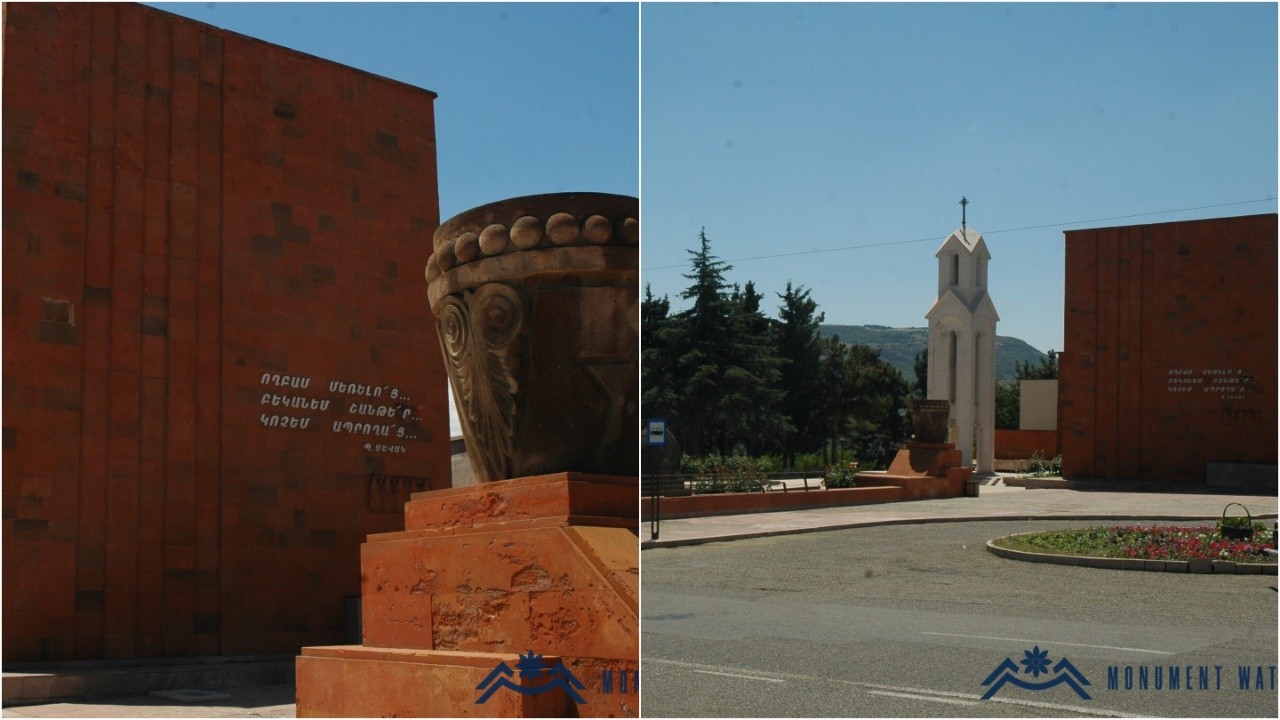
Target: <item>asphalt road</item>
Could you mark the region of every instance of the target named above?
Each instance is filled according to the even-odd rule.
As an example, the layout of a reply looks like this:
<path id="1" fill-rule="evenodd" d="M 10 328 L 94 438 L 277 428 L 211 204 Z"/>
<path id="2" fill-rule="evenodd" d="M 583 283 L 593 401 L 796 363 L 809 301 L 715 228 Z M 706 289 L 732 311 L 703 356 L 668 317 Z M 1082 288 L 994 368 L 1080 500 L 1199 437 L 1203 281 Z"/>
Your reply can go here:
<path id="1" fill-rule="evenodd" d="M 874 527 L 646 550 L 642 554 L 642 715 L 647 716 L 1033 716 L 1277 716 L 1277 579 L 1268 575 L 1197 575 L 1106 570 L 1021 562 L 998 558 L 984 550 L 987 539 L 1017 532 L 1088 525 L 1080 522 L 999 521 Z M 1006 676 L 1037 685 L 1063 677 L 1061 684 L 1041 690 L 1004 682 L 987 701 L 980 698 Z M 1066 683 L 1065 658 L 1089 684 Z M 1040 674 L 1021 662 L 1039 657 L 1048 662 Z M 1017 671 L 996 672 L 1007 658 Z M 1240 688 L 1243 667 L 1250 669 L 1246 688 Z"/>

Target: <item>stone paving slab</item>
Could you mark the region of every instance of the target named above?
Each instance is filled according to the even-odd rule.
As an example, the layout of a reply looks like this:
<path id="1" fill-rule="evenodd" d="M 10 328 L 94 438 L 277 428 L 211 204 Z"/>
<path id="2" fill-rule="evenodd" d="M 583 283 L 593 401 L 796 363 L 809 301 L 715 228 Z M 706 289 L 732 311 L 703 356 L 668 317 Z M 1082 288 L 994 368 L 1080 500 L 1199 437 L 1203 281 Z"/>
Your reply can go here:
<path id="1" fill-rule="evenodd" d="M 199 658 L 173 658 L 132 661 L 74 661 L 43 663 L 10 663 L 3 674 L 3 706 L 80 702 L 84 700 L 145 695 L 151 691 L 189 688 L 218 689 L 233 687 L 252 687 L 292 683 L 294 676 L 294 658 L 290 656 L 215 656 Z"/>
<path id="2" fill-rule="evenodd" d="M 1025 488 L 997 484 L 982 486 L 979 497 L 950 498 L 834 508 L 667 520 L 660 523 L 658 540 L 651 540 L 651 524 L 645 521 L 640 528 L 643 547 L 667 547 L 746 538 L 888 524 L 993 520 L 997 519 L 1157 520 L 1217 520 L 1228 503 L 1237 502 L 1246 506 L 1255 520 L 1276 519 L 1278 498 L 1271 496 L 1174 492 L 1167 493 Z"/>
<path id="3" fill-rule="evenodd" d="M 55 718 L 224 718 L 296 717 L 295 689 L 292 684 L 274 685 L 220 689 L 219 693 L 228 696 L 224 699 L 198 703 L 186 703 L 146 696 L 137 696 L 4 708 L 2 717 Z"/>

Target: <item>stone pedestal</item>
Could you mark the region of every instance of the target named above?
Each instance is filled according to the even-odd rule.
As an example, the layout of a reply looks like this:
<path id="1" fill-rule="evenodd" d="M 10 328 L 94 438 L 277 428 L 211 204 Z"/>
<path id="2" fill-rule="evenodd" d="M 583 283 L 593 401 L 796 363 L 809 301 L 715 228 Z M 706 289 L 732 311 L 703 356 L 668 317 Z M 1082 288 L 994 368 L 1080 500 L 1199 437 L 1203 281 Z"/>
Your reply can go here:
<path id="1" fill-rule="evenodd" d="M 860 486 L 895 486 L 903 488 L 905 498 L 909 500 L 965 496 L 966 484 L 973 474 L 973 468 L 962 466 L 962 452 L 951 443 L 909 441 L 896 455 L 887 472 L 860 473 L 854 477 Z"/>
<path id="2" fill-rule="evenodd" d="M 362 547 L 363 645 L 304 649 L 297 665 L 298 716 L 637 716 L 638 707 L 638 591 L 637 478 L 560 473 L 416 494 L 406 506 L 406 531 L 371 536 Z M 516 671 L 518 656 L 532 651 L 562 664 L 580 683 L 581 704 L 559 688 L 528 696 L 504 687 L 480 705 L 478 685 L 502 663 Z M 521 680 L 518 671 L 510 682 L 537 689 L 541 680 Z"/>
<path id="3" fill-rule="evenodd" d="M 944 476 L 947 469 L 951 467 L 959 467 L 962 463 L 962 452 L 950 443 L 936 443 L 909 441 L 905 447 L 897 453 L 888 471 L 890 475 L 913 476 Z"/>

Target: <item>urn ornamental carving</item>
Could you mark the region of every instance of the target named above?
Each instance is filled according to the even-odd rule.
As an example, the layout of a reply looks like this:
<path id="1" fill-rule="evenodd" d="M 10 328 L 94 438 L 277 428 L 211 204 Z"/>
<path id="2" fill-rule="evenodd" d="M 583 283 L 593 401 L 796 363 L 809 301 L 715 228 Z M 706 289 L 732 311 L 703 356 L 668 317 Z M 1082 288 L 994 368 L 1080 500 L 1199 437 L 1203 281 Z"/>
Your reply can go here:
<path id="1" fill-rule="evenodd" d="M 426 267 L 429 301 L 438 321 L 439 336 L 474 475 L 480 483 L 563 471 L 628 476 L 638 475 L 635 429 L 638 425 L 638 199 L 601 193 L 564 193 L 513 198 L 475 208 L 446 221 L 434 234 L 434 251 Z"/>

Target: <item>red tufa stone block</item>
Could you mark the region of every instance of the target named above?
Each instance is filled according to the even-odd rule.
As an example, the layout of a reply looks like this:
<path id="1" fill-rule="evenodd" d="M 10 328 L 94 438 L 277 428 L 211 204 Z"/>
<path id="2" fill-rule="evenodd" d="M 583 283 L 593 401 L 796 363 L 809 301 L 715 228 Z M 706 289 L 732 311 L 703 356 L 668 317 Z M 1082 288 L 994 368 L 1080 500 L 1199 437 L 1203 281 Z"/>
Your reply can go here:
<path id="1" fill-rule="evenodd" d="M 1055 458 L 1058 454 L 1059 441 L 1057 431 L 996 429 L 995 434 L 995 457 L 999 459 L 1028 459 L 1038 452 L 1045 458 Z"/>
<path id="2" fill-rule="evenodd" d="M 344 673 L 383 671 L 386 660 L 419 657 L 415 651 L 457 650 L 457 657 L 475 656 L 495 648 L 563 655 L 567 666 L 594 670 L 605 665 L 638 669 L 638 543 L 635 531 L 635 480 L 566 473 L 414 495 L 411 505 L 420 508 L 414 530 L 371 536 L 361 551 L 365 646 L 342 650 Z M 358 702 L 364 714 L 469 714 L 475 710 L 474 684 L 442 679 L 436 683 L 450 698 L 408 697 L 383 674 L 375 684 L 342 685 L 339 692 L 325 691 L 331 681 L 308 658 L 335 657 L 324 648 L 307 648 L 298 664 L 299 714 L 341 714 L 347 703 Z M 590 686 L 583 693 L 588 703 L 575 709 L 589 715 L 635 715 L 636 706 Z"/>
<path id="3" fill-rule="evenodd" d="M 353 442 L 337 441 L 318 416 L 310 433 L 264 428 L 259 421 L 262 370 L 312 375 L 314 398 L 325 379 L 399 386 L 416 398 L 424 436 L 447 437 L 443 386 L 433 323 L 394 338 L 373 326 L 381 318 L 398 318 L 405 303 L 419 302 L 420 285 L 405 283 L 388 296 L 354 281 L 356 274 L 391 263 L 406 270 L 422 265 L 420 249 L 377 239 L 418 215 L 436 223 L 434 166 L 426 161 L 392 179 L 378 176 L 374 164 L 348 168 L 331 137 L 373 137 L 373 127 L 387 127 L 407 152 L 409 135 L 395 124 L 431 129 L 431 95 L 137 6 L 60 6 L 55 20 L 28 25 L 55 39 L 50 53 L 19 21 L 6 23 L 5 231 L 32 234 L 26 258 L 6 246 L 6 308 L 26 309 L 29 323 L 38 322 L 38 297 L 69 296 L 77 308 L 79 345 L 43 348 L 5 316 L 6 404 L 24 408 L 16 452 L 5 452 L 7 509 L 15 470 L 33 469 L 75 490 L 49 506 L 61 514 L 42 532 L 69 543 L 77 503 L 85 534 L 102 533 L 103 627 L 77 620 L 75 642 L 56 645 L 62 655 L 215 652 L 240 646 L 287 652 L 308 637 L 325 640 L 340 621 L 341 597 L 356 590 L 355 549 L 365 532 L 395 529 L 400 516 L 374 516 L 363 509 L 363 477 L 372 469 L 448 481 L 444 443 L 414 445 L 405 457 L 369 457 Z M 202 590 L 195 642 L 167 625 L 141 639 L 132 623 L 147 601 L 127 593 L 154 586 L 174 548 L 194 549 Z M 252 505 L 234 505 L 249 485 L 289 466 L 288 488 L 344 486 L 343 490 L 278 494 L 276 501 L 317 510 L 305 531 L 276 527 Z M 322 583 L 287 630 L 260 615 L 300 601 L 295 585 L 344 555 L 354 567 L 346 580 Z M 251 254 L 252 236 L 280 237 L 292 278 L 313 284 L 311 296 L 265 292 L 278 263 Z M 341 253 L 315 252 L 321 212 L 362 243 Z M 73 388 L 83 376 L 78 405 L 58 395 L 62 416 L 79 414 L 84 440 L 62 430 L 76 421 L 40 414 L 52 391 Z M 10 564 L 11 529 L 6 527 L 6 591 L 41 571 L 45 561 Z M 353 182 L 379 201 L 380 222 L 359 218 L 348 190 Z M 278 596 L 276 605 L 251 602 L 247 611 L 216 618 L 221 597 Z M 336 291 L 360 286 L 370 299 L 368 310 L 340 321 L 349 296 Z M 358 83 L 368 102 L 362 107 L 328 104 L 322 99 Z M 284 170 L 342 181 L 299 189 L 286 187 Z M 6 648 L 42 648 L 20 628 L 6 633 Z M 263 122 L 296 126 L 304 137 L 262 134 Z M 271 200 L 294 207 L 287 227 L 272 221 Z M 294 121 L 272 118 L 278 97 L 298 107 Z M 271 565 L 253 576 L 231 572 L 234 562 Z M 263 166 L 267 146 L 276 146 L 285 167 Z M 142 292 L 170 300 L 161 309 L 143 306 Z M 332 276 L 306 278 L 303 266 L 332 268 Z M 13 59 L 26 57 L 46 69 L 38 77 Z M 7 10 L 8 21 L 41 9 L 15 6 Z M 158 397 L 139 375 L 168 383 Z M 240 368 L 246 373 L 242 387 L 222 383 Z M 311 337 L 321 341 L 305 351 L 294 350 Z M 36 438 L 43 453 L 22 452 Z M 19 170 L 29 173 L 26 189 L 18 187 Z M 9 381 L 19 370 L 27 381 L 15 387 Z M 382 342 L 375 359 L 367 343 Z M 268 76 L 266 65 L 289 70 Z M 296 547 L 274 550 L 282 538 Z"/>
<path id="4" fill-rule="evenodd" d="M 305 648 L 297 663 L 298 717 L 369 716 L 536 717 L 603 716 L 607 714 L 577 706 L 567 694 L 559 690 L 536 694 L 525 694 L 504 688 L 497 691 L 483 703 L 477 703 L 482 691 L 475 690 L 501 662 L 514 669 L 521 658 L 515 653 L 460 652 L 371 649 L 338 646 Z M 522 678 L 517 671 L 511 679 L 519 685 L 529 686 L 541 683 Z M 553 665 L 563 659 L 544 655 L 543 662 Z M 396 688 L 396 692 L 386 693 L 387 686 Z"/>
<path id="5" fill-rule="evenodd" d="M 738 493 L 660 498 L 659 517 L 672 519 L 758 512 L 776 510 L 807 509 L 825 507 L 839 507 L 899 501 L 905 498 L 900 487 L 869 487 L 864 487 L 807 492 Z M 641 498 L 641 521 L 647 521 L 651 518 L 652 506 L 650 497 Z"/>
<path id="6" fill-rule="evenodd" d="M 1275 403 L 1254 403 L 1252 399 L 1274 395 L 1275 365 L 1256 341 L 1258 327 L 1275 328 L 1275 217 L 1270 215 L 1067 232 L 1066 351 L 1063 355 L 1059 423 L 1063 436 L 1064 473 L 1070 476 L 1117 477 L 1190 483 L 1203 482 L 1206 462 L 1227 457 L 1237 462 L 1275 463 Z M 1257 392 L 1235 394 L 1170 391 L 1170 374 L 1190 372 L 1190 378 L 1213 379 L 1205 370 L 1247 370 Z M 1222 413 L 1245 419 L 1245 425 L 1232 427 Z"/>

